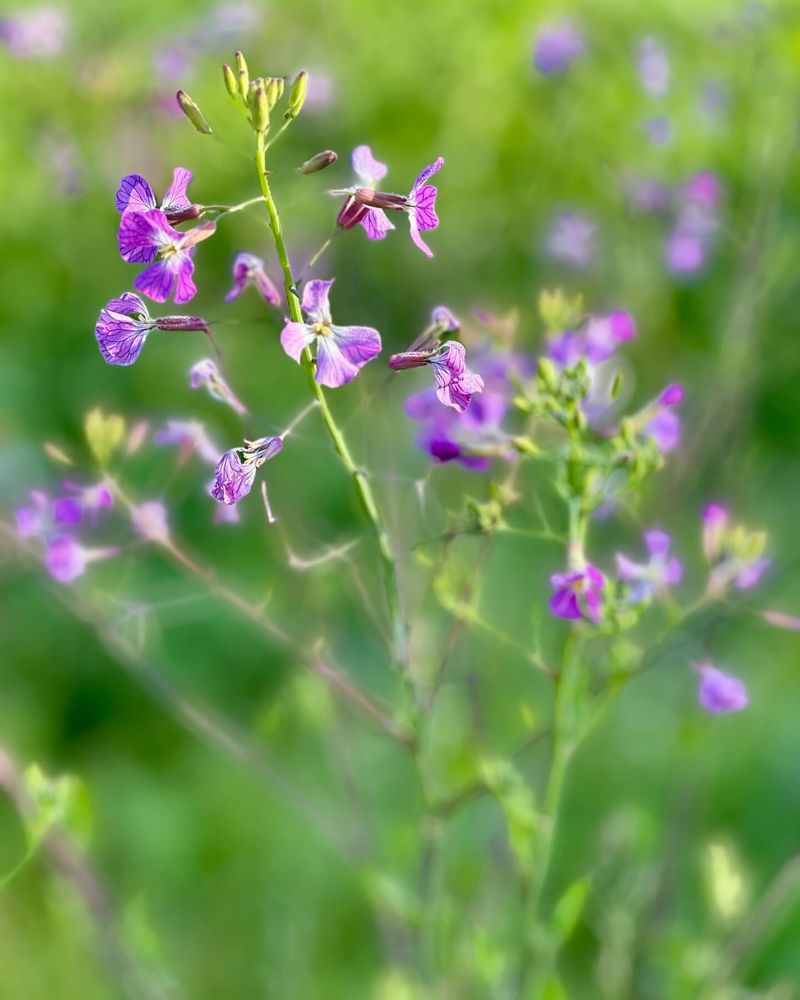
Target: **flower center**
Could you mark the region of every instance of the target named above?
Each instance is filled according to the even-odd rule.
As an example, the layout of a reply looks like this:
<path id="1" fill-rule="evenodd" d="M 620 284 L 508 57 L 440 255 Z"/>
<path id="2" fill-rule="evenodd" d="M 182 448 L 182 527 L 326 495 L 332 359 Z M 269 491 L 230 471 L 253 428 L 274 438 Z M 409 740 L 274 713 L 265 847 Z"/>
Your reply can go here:
<path id="1" fill-rule="evenodd" d="M 312 329 L 315 334 L 319 336 L 330 336 L 332 332 L 329 325 L 321 322 L 317 322 L 313 324 Z"/>

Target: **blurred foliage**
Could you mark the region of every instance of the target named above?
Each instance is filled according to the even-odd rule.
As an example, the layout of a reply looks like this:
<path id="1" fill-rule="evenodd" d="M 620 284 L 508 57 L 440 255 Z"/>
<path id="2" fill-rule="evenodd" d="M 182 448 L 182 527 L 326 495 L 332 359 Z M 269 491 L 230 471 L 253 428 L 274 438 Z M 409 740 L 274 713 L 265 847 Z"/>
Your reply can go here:
<path id="1" fill-rule="evenodd" d="M 568 10 L 588 38 L 587 52 L 564 77 L 537 76 L 530 61 L 536 28 L 563 13 L 551 4 L 506 0 L 466 6 L 456 0 L 253 3 L 254 23 L 235 27 L 248 6 L 183 1 L 125 6 L 73 0 L 66 51 L 52 60 L 23 60 L 0 48 L 0 165 L 6 203 L 0 284 L 0 489 L 6 509 L 63 475 L 42 449 L 46 442 L 88 465 L 83 422 L 93 421 L 94 448 L 113 447 L 114 430 L 90 415 L 100 411 L 159 426 L 169 417 L 203 419 L 222 447 L 237 443 L 237 422 L 218 404 L 187 389 L 186 370 L 208 348 L 167 336 L 128 370 L 104 365 L 92 335 L 99 307 L 130 285 L 133 271 L 116 254 L 114 192 L 121 175 L 138 170 L 162 192 L 175 164 L 191 167 L 198 201 L 234 203 L 256 194 L 249 133 L 231 109 L 218 68 L 241 45 L 256 71 L 279 75 L 305 66 L 332 90 L 327 107 L 303 115 L 276 149 L 275 184 L 291 251 L 304 262 L 329 234 L 335 210 L 326 188 L 350 183 L 349 149 L 364 141 L 390 166 L 391 189 L 405 190 L 422 165 L 443 154 L 435 260 L 425 260 L 400 231 L 373 245 L 355 231 L 335 240 L 320 273 L 337 275 L 336 312 L 379 328 L 388 351 L 406 348 L 437 302 L 447 302 L 479 337 L 473 310 L 520 311 L 521 340 L 533 351 L 541 334 L 536 302 L 544 288 L 582 296 L 592 309 L 628 308 L 639 323 L 624 390 L 646 401 L 672 378 L 686 384 L 685 442 L 640 505 L 598 529 L 602 556 L 637 537 L 642 523 L 668 526 L 690 570 L 704 501 L 734 499 L 743 521 L 768 528 L 774 568 L 764 587 L 765 606 L 800 609 L 795 499 L 800 488 L 796 251 L 800 238 L 800 189 L 795 158 L 800 87 L 800 10 L 795 2 L 575 0 Z M 120 940 L 143 977 L 133 985 L 111 967 L 73 888 L 38 851 L 0 894 L 0 997 L 90 1000 L 125 995 L 291 998 L 371 996 L 384 1000 L 434 996 L 405 966 L 408 930 L 426 921 L 408 891 L 426 835 L 442 837 L 431 954 L 453 955 L 448 998 L 501 997 L 515 915 L 508 836 L 521 864 L 535 808 L 495 762 L 528 739 L 546 712 L 547 689 L 529 662 L 557 550 L 502 534 L 482 562 L 477 608 L 494 631 L 464 624 L 451 668 L 479 700 L 486 757 L 477 760 L 463 740 L 474 707 L 455 684 L 444 683 L 434 735 L 442 797 L 482 777 L 490 788 L 435 832 L 418 830 L 419 801 L 409 761 L 366 727 L 355 723 L 280 649 L 178 577 L 156 554 L 97 567 L 105 632 L 157 655 L 144 672 L 73 614 L 63 592 L 44 585 L 42 570 L 10 560 L 0 566 L 0 629 L 3 639 L 0 744 L 48 775 L 79 774 L 91 804 L 92 840 L 75 835 L 115 902 Z M 744 608 L 723 627 L 686 635 L 624 693 L 574 761 L 549 895 L 560 917 L 563 979 L 572 997 L 697 997 L 727 998 L 800 996 L 798 876 L 792 864 L 800 822 L 796 708 L 800 694 L 796 637 L 768 629 Z M 363 531 L 350 484 L 310 420 L 269 478 L 277 529 L 250 503 L 241 526 L 211 527 L 211 505 L 193 472 L 172 480 L 171 455 L 150 449 L 131 460 L 131 478 L 144 498 L 168 489 L 172 514 L 203 559 L 247 585 L 311 639 L 324 632 L 337 660 L 379 699 L 394 692 L 370 612 L 378 577 L 371 560 L 330 560 L 313 572 L 292 568 L 286 549 L 307 560 Z M 402 388 L 377 366 L 333 402 L 366 466 L 375 474 L 403 560 L 412 616 L 430 648 L 447 643 L 451 624 L 420 580 L 438 556 L 430 545 L 468 493 L 485 505 L 490 486 L 453 465 L 430 470 L 402 413 Z M 259 435 L 280 431 L 304 403 L 304 381 L 277 348 L 278 325 L 249 294 L 224 305 L 233 254 L 245 249 L 271 259 L 260 212 L 235 215 L 198 254 L 198 310 L 213 319 L 239 394 L 252 403 Z M 724 187 L 722 223 L 704 272 L 679 280 L 664 267 L 665 220 L 633 211 L 624 191 L 631 176 L 677 186 L 698 170 L 714 171 Z M 164 706 L 161 683 L 217 709 L 255 738 L 267 775 L 225 757 Z M 689 662 L 708 653 L 747 679 L 752 708 L 731 720 L 699 717 Z M 586 271 L 571 271 L 544 254 L 548 226 L 561 210 L 581 212 L 596 224 L 597 255 Z M 647 97 L 635 77 L 635 46 L 651 34 L 669 51 L 673 83 L 667 98 Z M 10 798 L 0 800 L 0 875 L 15 868 L 31 835 Z M 480 538 L 464 536 L 451 545 L 449 603 L 480 557 Z M 326 824 L 374 847 L 381 866 L 346 864 L 325 833 Z M 216 129 L 209 139 L 175 116 L 172 93 L 186 87 Z M 335 168 L 306 178 L 292 169 L 328 146 L 341 156 Z M 654 146 L 642 122 L 657 113 L 670 119 L 672 140 Z M 113 605 L 123 588 L 149 602 L 134 614 Z M 544 761 L 535 746 L 516 766 L 535 777 Z M 324 821 L 315 825 L 297 803 L 315 799 Z M 721 95 L 715 116 L 702 110 L 708 88 Z M 544 483 L 541 502 L 557 524 L 558 510 Z"/>

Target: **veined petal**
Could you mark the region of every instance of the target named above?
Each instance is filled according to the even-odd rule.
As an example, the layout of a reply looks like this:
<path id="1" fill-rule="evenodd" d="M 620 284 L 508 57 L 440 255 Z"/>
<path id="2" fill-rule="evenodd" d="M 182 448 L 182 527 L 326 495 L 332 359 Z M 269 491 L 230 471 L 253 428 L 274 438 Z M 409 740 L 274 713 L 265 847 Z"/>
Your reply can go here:
<path id="1" fill-rule="evenodd" d="M 383 239 L 389 231 L 396 228 L 382 209 L 377 208 L 367 210 L 360 223 L 366 232 L 369 239 L 374 241 Z"/>
<path id="2" fill-rule="evenodd" d="M 336 279 L 327 280 L 315 279 L 308 282 L 304 288 L 302 300 L 302 309 L 312 321 L 330 325 L 331 319 L 329 300 L 329 290 Z"/>
<path id="3" fill-rule="evenodd" d="M 122 213 L 128 210 L 138 212 L 144 212 L 157 208 L 157 201 L 154 193 L 148 182 L 139 174 L 130 174 L 123 178 L 116 193 L 116 208 Z"/>
<path id="4" fill-rule="evenodd" d="M 161 207 L 165 213 L 180 211 L 190 207 L 191 203 L 186 194 L 187 189 L 193 175 L 187 168 L 175 167 L 173 174 L 173 180 L 164 197 Z"/>
<path id="5" fill-rule="evenodd" d="M 439 221 L 435 209 L 435 204 L 439 189 L 432 185 L 416 190 L 413 194 L 412 206 L 409 210 L 413 214 L 418 228 L 422 230 L 430 230 L 438 227 Z"/>
<path id="6" fill-rule="evenodd" d="M 412 191 L 415 191 L 425 185 L 429 178 L 441 169 L 444 163 L 444 158 L 440 156 L 432 163 L 424 168 L 415 180 Z"/>
<path id="7" fill-rule="evenodd" d="M 181 237 L 168 223 L 163 212 L 156 210 L 141 212 L 128 210 L 123 213 L 118 232 L 118 241 L 120 254 L 127 262 L 150 262 L 155 259 L 160 248 L 172 242 L 178 242 Z"/>
<path id="8" fill-rule="evenodd" d="M 381 340 L 379 332 L 373 328 L 358 326 L 341 327 L 337 326 L 331 326 L 332 338 L 347 360 L 358 367 L 363 366 L 379 354 L 381 350 Z"/>
<path id="9" fill-rule="evenodd" d="M 180 254 L 172 258 L 175 263 L 172 267 L 176 277 L 174 300 L 176 304 L 183 304 L 191 300 L 195 295 L 197 290 L 193 279 L 194 263 L 189 254 Z"/>
<path id="10" fill-rule="evenodd" d="M 299 363 L 304 349 L 312 344 L 317 336 L 311 326 L 302 323 L 288 322 L 284 327 L 280 336 L 280 342 L 286 354 L 294 360 Z"/>
<path id="11" fill-rule="evenodd" d="M 322 336 L 317 339 L 317 353 L 315 379 L 318 383 L 331 388 L 337 388 L 351 381 L 358 375 L 359 365 L 349 360 L 333 336 Z"/>
<path id="12" fill-rule="evenodd" d="M 153 264 L 135 278 L 134 285 L 138 290 L 157 302 L 165 302 L 170 296 L 175 280 L 175 273 L 166 260 L 160 260 Z"/>

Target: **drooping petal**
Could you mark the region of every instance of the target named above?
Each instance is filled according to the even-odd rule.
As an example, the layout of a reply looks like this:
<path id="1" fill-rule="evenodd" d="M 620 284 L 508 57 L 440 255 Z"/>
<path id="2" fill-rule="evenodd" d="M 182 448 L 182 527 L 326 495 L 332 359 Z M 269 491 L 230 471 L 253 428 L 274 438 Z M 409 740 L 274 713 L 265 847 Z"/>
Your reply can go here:
<path id="1" fill-rule="evenodd" d="M 174 300 L 176 304 L 183 304 L 189 301 L 195 296 L 197 290 L 193 279 L 194 265 L 190 250 L 188 253 L 177 255 L 171 259 L 176 262 L 173 267 L 176 278 L 176 282 Z"/>
<path id="2" fill-rule="evenodd" d="M 250 492 L 256 475 L 256 465 L 252 463 L 242 463 L 238 449 L 231 449 L 222 456 L 216 469 L 215 478 L 210 490 L 211 496 L 219 502 L 231 505 L 235 504 Z"/>
<path id="3" fill-rule="evenodd" d="M 134 282 L 135 288 L 157 302 L 165 302 L 170 296 L 175 280 L 175 273 L 166 260 L 159 260 L 137 276 Z"/>
<path id="4" fill-rule="evenodd" d="M 343 352 L 333 336 L 320 336 L 317 341 L 317 353 L 315 379 L 319 384 L 332 388 L 337 388 L 351 381 L 358 375 L 359 366 L 351 362 Z"/>
<path id="5" fill-rule="evenodd" d="M 253 264 L 258 258 L 246 253 L 239 253 L 236 258 L 232 269 L 233 281 L 233 285 L 230 290 L 225 296 L 225 301 L 231 302 L 238 297 L 244 290 L 247 286 Z"/>
<path id="6" fill-rule="evenodd" d="M 102 310 L 95 328 L 96 337 L 100 351 L 108 364 L 126 366 L 134 363 L 140 354 L 151 327 L 122 313 L 112 311 L 107 308 Z"/>
<path id="7" fill-rule="evenodd" d="M 335 280 L 314 279 L 308 282 L 303 291 L 302 308 L 311 321 L 330 325 L 331 319 L 329 300 L 329 292 Z"/>
<path id="8" fill-rule="evenodd" d="M 389 231 L 396 228 L 382 209 L 377 208 L 367 210 L 360 222 L 366 233 L 369 239 L 375 241 L 383 239 Z"/>
<path id="9" fill-rule="evenodd" d="M 157 208 L 157 201 L 154 193 L 148 182 L 139 174 L 130 174 L 123 178 L 116 193 L 116 206 L 118 211 L 122 213 L 126 211 L 144 212 Z"/>
<path id="10" fill-rule="evenodd" d="M 379 332 L 373 328 L 358 326 L 341 327 L 333 325 L 331 329 L 333 339 L 340 350 L 349 361 L 358 367 L 362 367 L 381 352 L 381 340 Z"/>
<path id="11" fill-rule="evenodd" d="M 444 158 L 440 156 L 435 161 L 424 168 L 420 173 L 416 179 L 413 186 L 413 191 L 418 193 L 418 189 L 422 188 L 426 183 L 430 177 L 440 170 L 444 163 Z"/>
<path id="12" fill-rule="evenodd" d="M 164 197 L 161 208 L 166 214 L 182 211 L 190 207 L 191 203 L 186 194 L 188 186 L 192 179 L 192 172 L 186 168 L 176 167 L 173 173 L 173 180 Z"/>
<path id="13" fill-rule="evenodd" d="M 363 186 L 374 187 L 387 175 L 388 168 L 385 164 L 375 159 L 369 145 L 359 145 L 353 151 L 351 158 L 352 166 Z"/>
<path id="14" fill-rule="evenodd" d="M 280 335 L 280 342 L 286 354 L 294 360 L 299 363 L 304 349 L 312 344 L 317 336 L 312 327 L 303 323 L 287 322 Z"/>

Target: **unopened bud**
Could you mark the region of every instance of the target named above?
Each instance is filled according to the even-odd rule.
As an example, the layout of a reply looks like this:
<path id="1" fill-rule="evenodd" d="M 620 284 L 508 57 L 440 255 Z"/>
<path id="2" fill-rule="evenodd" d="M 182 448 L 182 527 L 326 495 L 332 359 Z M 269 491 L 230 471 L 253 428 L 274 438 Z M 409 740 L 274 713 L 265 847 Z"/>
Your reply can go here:
<path id="1" fill-rule="evenodd" d="M 530 438 L 520 436 L 512 439 L 511 443 L 514 449 L 521 454 L 536 455 L 541 453 L 539 449 Z"/>
<path id="2" fill-rule="evenodd" d="M 223 65 L 223 76 L 226 89 L 232 99 L 236 100 L 240 96 L 239 92 L 237 79 L 231 67 L 227 63 Z"/>
<path id="3" fill-rule="evenodd" d="M 177 101 L 182 111 L 198 132 L 209 135 L 212 134 L 212 129 L 199 107 L 185 91 L 179 90 L 176 95 Z"/>
<path id="4" fill-rule="evenodd" d="M 294 82 L 289 99 L 289 106 L 283 118 L 290 119 L 298 116 L 305 102 L 307 91 L 308 75 L 307 71 L 301 70 Z"/>
<path id="5" fill-rule="evenodd" d="M 278 100 L 280 100 L 283 96 L 285 88 L 285 77 L 278 77 L 276 79 L 278 86 Z"/>
<path id="6" fill-rule="evenodd" d="M 238 90 L 242 99 L 246 100 L 250 81 L 247 64 L 244 56 L 241 51 L 236 51 L 235 56 L 235 63 L 238 79 Z"/>
<path id="7" fill-rule="evenodd" d="M 262 82 L 249 92 L 248 97 L 248 104 L 250 109 L 252 126 L 255 131 L 259 133 L 265 132 L 269 126 L 269 107 L 267 94 Z"/>
<path id="8" fill-rule="evenodd" d="M 547 390 L 553 392 L 558 386 L 558 373 L 555 365 L 551 359 L 546 357 L 539 357 L 537 364 L 537 373 L 543 384 Z"/>
<path id="9" fill-rule="evenodd" d="M 305 174 L 311 174 L 323 170 L 338 160 L 337 153 L 332 150 L 326 150 L 317 154 L 306 161 L 298 168 L 298 172 Z"/>
<path id="10" fill-rule="evenodd" d="M 274 108 L 279 99 L 279 86 L 277 78 L 272 78 L 267 82 L 266 93 L 270 112 Z"/>
<path id="11" fill-rule="evenodd" d="M 616 399 L 621 389 L 623 376 L 621 372 L 617 372 L 614 377 L 610 391 L 610 397 L 612 400 Z"/>

